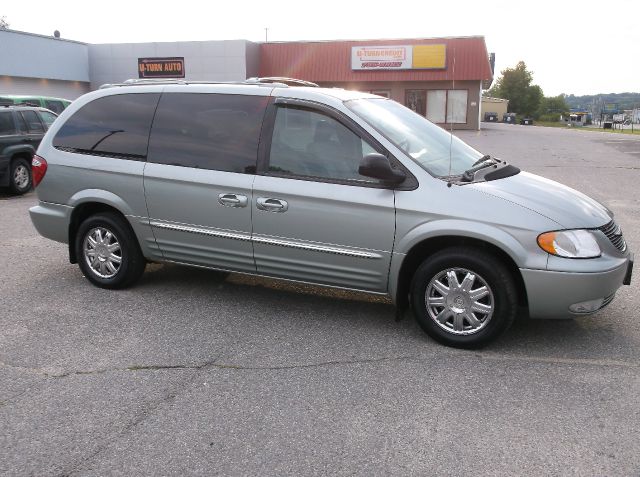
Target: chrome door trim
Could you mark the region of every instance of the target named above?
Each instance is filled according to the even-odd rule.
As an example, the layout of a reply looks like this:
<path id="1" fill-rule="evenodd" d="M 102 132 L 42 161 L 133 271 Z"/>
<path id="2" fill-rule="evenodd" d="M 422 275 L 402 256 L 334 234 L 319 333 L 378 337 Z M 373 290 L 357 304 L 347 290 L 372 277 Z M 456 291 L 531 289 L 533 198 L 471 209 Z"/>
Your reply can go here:
<path id="1" fill-rule="evenodd" d="M 272 238 L 254 236 L 247 234 L 221 231 L 197 227 L 151 220 L 150 225 L 159 228 L 222 238 L 245 241 L 252 241 L 256 243 L 320 252 L 366 259 L 381 259 L 382 255 L 372 252 L 359 251 L 337 247 L 312 244 Z"/>
<path id="2" fill-rule="evenodd" d="M 251 241 L 251 236 L 246 234 L 237 233 L 221 231 L 196 227 L 163 222 L 153 221 L 153 220 L 149 222 L 151 226 L 165 229 L 210 236 L 235 240 L 247 241 Z"/>
<path id="3" fill-rule="evenodd" d="M 255 243 L 260 243 L 270 245 L 287 247 L 291 248 L 308 250 L 321 252 L 367 259 L 381 259 L 382 255 L 376 253 L 359 251 L 335 247 L 303 243 L 271 238 L 253 236 L 252 240 Z"/>

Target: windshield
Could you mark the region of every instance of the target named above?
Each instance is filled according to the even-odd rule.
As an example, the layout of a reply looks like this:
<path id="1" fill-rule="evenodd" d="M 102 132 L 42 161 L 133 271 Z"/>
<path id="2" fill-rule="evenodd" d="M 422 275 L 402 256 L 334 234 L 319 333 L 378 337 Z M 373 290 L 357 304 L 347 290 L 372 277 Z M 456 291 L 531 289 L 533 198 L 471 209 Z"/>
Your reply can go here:
<path id="1" fill-rule="evenodd" d="M 438 177 L 457 176 L 462 174 L 484 155 L 420 115 L 394 101 L 381 98 L 379 99 L 362 99 L 346 101 L 345 105 L 384 136 L 426 170 L 433 175 Z"/>

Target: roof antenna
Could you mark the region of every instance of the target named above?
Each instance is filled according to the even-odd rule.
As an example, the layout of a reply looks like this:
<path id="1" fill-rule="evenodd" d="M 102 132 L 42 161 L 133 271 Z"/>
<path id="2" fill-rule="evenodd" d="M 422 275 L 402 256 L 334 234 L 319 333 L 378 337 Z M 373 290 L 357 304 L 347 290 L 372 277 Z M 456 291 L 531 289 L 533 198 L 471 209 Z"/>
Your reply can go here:
<path id="1" fill-rule="evenodd" d="M 452 153 L 453 131 L 453 114 L 451 114 L 451 118 L 446 117 L 446 120 L 449 120 L 450 132 L 450 139 L 449 162 L 448 181 L 447 186 L 450 188 L 452 185 L 451 177 L 452 163 Z M 455 45 L 453 48 L 452 81 L 452 90 L 455 90 L 455 68 L 456 60 L 455 49 Z M 445 101 L 445 115 L 449 117 L 449 96 L 447 91 Z"/>

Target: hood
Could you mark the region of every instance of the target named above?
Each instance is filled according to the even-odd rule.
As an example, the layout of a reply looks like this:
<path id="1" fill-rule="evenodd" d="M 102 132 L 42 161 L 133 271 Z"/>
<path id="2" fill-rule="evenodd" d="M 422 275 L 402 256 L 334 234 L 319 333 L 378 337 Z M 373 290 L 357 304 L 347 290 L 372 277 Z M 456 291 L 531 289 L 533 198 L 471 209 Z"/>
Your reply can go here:
<path id="1" fill-rule="evenodd" d="M 483 192 L 510 201 L 534 211 L 556 222 L 564 228 L 592 228 L 599 227 L 607 223 L 612 219 L 613 215 L 606 207 L 593 199 L 571 188 L 554 181 L 530 173 L 522 172 L 520 174 L 494 181 L 475 183 L 470 187 Z"/>

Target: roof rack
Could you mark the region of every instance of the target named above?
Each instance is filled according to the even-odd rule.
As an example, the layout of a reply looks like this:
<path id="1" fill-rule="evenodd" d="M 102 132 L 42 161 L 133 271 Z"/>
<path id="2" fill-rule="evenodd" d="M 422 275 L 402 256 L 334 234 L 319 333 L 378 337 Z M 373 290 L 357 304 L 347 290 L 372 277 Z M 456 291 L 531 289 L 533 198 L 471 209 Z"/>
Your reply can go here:
<path id="1" fill-rule="evenodd" d="M 36 108 L 40 108 L 42 107 L 38 104 L 32 103 L 11 103 L 0 101 L 0 107 L 7 107 L 5 108 L 12 107 L 23 107 Z"/>
<path id="2" fill-rule="evenodd" d="M 319 85 L 315 83 L 308 81 L 299 79 L 284 77 L 253 77 L 246 80 L 246 83 L 254 83 L 271 84 L 275 83 L 279 84 L 283 84 L 287 86 L 298 86 L 315 87 L 319 87 Z"/>
<path id="3" fill-rule="evenodd" d="M 169 85 L 176 84 L 180 85 L 197 84 L 235 84 L 239 85 L 246 84 L 259 85 L 295 86 L 318 87 L 318 84 L 294 78 L 278 77 L 253 77 L 243 81 L 194 81 L 182 79 L 152 79 L 148 78 L 142 79 L 128 79 L 121 83 L 111 84 L 104 84 L 100 86 L 100 89 L 115 87 L 130 86 L 155 85 Z"/>

